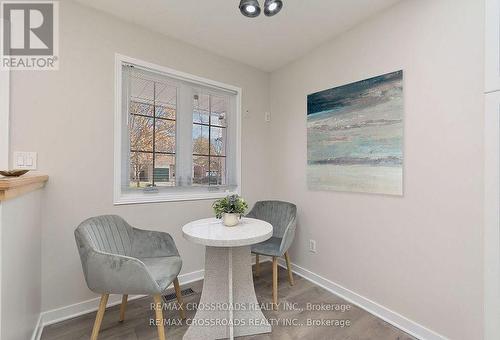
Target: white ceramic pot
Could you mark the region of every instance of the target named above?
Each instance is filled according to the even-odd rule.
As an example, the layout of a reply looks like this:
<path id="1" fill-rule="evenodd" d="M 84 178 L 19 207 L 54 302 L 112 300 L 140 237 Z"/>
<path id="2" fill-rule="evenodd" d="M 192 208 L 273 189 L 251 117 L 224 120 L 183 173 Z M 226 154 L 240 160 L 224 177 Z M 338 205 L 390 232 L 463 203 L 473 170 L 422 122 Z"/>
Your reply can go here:
<path id="1" fill-rule="evenodd" d="M 239 222 L 239 214 L 231 213 L 224 213 L 222 217 L 222 221 L 225 226 L 230 227 L 236 226 Z"/>

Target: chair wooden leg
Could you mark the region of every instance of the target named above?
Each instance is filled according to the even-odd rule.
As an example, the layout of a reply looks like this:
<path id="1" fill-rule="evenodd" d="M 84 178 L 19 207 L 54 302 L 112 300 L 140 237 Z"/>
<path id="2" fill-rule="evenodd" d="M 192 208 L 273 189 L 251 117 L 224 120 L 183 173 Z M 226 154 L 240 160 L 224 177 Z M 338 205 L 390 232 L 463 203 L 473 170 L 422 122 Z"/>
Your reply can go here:
<path id="1" fill-rule="evenodd" d="M 155 305 L 156 322 L 158 333 L 159 340 L 166 340 L 165 332 L 164 328 L 163 319 L 163 315 L 162 311 L 163 307 L 162 299 L 161 295 L 154 295 L 153 297 Z"/>
<path id="2" fill-rule="evenodd" d="M 256 254 L 256 260 L 255 269 L 255 273 L 256 277 L 260 277 L 260 267 L 259 256 L 260 255 Z"/>
<path id="3" fill-rule="evenodd" d="M 122 322 L 125 320 L 125 314 L 127 303 L 128 295 L 123 295 L 122 298 L 122 302 L 120 308 L 120 317 L 119 321 Z"/>
<path id="4" fill-rule="evenodd" d="M 278 296 L 278 261 L 277 257 L 273 256 L 272 262 L 273 272 L 273 281 L 272 290 L 273 288 L 272 295 L 272 300 L 273 309 L 277 311 L 278 302 L 277 304 Z"/>
<path id="5" fill-rule="evenodd" d="M 294 281 L 292 272 L 291 267 L 290 257 L 287 250 L 287 252 L 285 252 L 285 256 L 288 273 L 288 279 L 291 286 L 295 285 L 294 284 Z"/>
<path id="6" fill-rule="evenodd" d="M 97 340 L 99 332 L 103 318 L 105 311 L 109 295 L 110 294 L 103 294 L 102 293 L 100 302 L 99 307 L 94 324 L 90 340 Z"/>
<path id="7" fill-rule="evenodd" d="M 175 278 L 174 282 L 173 280 L 176 295 L 179 306 L 179 313 L 182 320 L 186 319 L 186 318 L 181 291 L 179 283 L 178 278 Z"/>

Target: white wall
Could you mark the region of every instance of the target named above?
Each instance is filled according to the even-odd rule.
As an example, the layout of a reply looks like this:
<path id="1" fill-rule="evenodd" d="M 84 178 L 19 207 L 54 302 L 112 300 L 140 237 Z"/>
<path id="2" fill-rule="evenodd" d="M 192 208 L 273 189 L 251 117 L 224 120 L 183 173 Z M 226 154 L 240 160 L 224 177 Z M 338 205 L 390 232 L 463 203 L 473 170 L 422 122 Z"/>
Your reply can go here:
<path id="1" fill-rule="evenodd" d="M 445 336 L 455 339 L 482 339 L 483 264 L 482 260 L 483 144 L 483 0 L 407 0 L 311 52 L 299 60 L 272 74 L 271 81 L 272 143 L 274 147 L 274 167 L 280 176 L 276 178 L 274 190 L 276 197 L 296 202 L 299 208 L 298 232 L 291 253 L 293 262 L 403 315 Z M 404 197 L 352 193 L 309 191 L 306 186 L 306 96 L 311 93 L 393 71 L 404 69 L 405 116 L 404 165 Z M 316 239 L 318 253 L 313 255 L 308 253 L 308 239 Z"/>
<path id="2" fill-rule="evenodd" d="M 0 70 L 0 169 L 7 169 L 9 166 L 8 162 L 9 158 L 9 103 L 10 95 L 9 84 L 10 74 L 8 70 Z"/>
<path id="3" fill-rule="evenodd" d="M 86 300 L 95 296 L 86 287 L 72 231 L 82 220 L 90 216 L 108 213 L 120 214 L 136 227 L 161 230 L 172 233 L 184 262 L 182 273 L 203 269 L 204 249 L 184 240 L 181 234 L 182 225 L 191 220 L 212 215 L 211 201 L 182 202 L 124 206 L 113 206 L 113 147 L 114 57 L 115 52 L 218 81 L 238 86 L 243 89 L 243 110 L 249 110 L 249 115 L 242 120 L 242 161 L 242 193 L 251 202 L 267 196 L 270 191 L 269 168 L 270 155 L 267 148 L 268 124 L 263 121 L 264 111 L 269 110 L 269 74 L 196 48 L 70 2 L 62 1 L 60 11 L 60 70 L 50 72 L 13 72 L 11 87 L 12 150 L 38 151 L 39 171 L 50 175 L 50 180 L 43 193 L 42 242 L 42 309 L 46 311 Z"/>
<path id="4" fill-rule="evenodd" d="M 0 227 L 2 232 L 1 255 L 1 301 L 1 339 L 16 340 L 25 340 L 31 338 L 41 311 L 41 232 L 41 191 L 37 190 L 1 203 Z"/>

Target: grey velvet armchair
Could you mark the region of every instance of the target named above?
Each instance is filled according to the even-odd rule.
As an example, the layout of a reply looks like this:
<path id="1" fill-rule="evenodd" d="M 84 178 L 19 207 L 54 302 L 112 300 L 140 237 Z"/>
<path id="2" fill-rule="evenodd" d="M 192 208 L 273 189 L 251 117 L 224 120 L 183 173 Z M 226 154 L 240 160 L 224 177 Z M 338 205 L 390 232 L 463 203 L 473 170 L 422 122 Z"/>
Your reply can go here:
<path id="1" fill-rule="evenodd" d="M 256 277 L 260 275 L 259 255 L 272 256 L 273 280 L 273 308 L 277 308 L 278 292 L 278 272 L 277 261 L 279 257 L 285 256 L 288 272 L 288 277 L 290 285 L 294 285 L 293 277 L 290 265 L 290 258 L 288 253 L 288 249 L 292 243 L 294 238 L 296 226 L 296 216 L 297 210 L 296 205 L 288 202 L 278 201 L 258 201 L 246 216 L 263 220 L 269 223 L 273 226 L 273 234 L 271 238 L 261 243 L 256 244 L 252 246 L 252 252 L 256 254 Z"/>
<path id="2" fill-rule="evenodd" d="M 104 215 L 90 218 L 81 223 L 75 231 L 75 236 L 86 282 L 90 290 L 101 295 L 101 300 L 91 336 L 91 340 L 96 340 L 104 314 L 109 294 L 123 294 L 120 312 L 120 322 L 124 321 L 128 294 L 141 294 L 154 296 L 155 308 L 159 339 L 165 340 L 165 333 L 163 324 L 162 303 L 162 296 L 173 281 L 180 309 L 181 319 L 185 318 L 179 283 L 177 277 L 181 269 L 182 262 L 172 237 L 167 233 L 135 229 L 119 216 L 113 215 Z"/>

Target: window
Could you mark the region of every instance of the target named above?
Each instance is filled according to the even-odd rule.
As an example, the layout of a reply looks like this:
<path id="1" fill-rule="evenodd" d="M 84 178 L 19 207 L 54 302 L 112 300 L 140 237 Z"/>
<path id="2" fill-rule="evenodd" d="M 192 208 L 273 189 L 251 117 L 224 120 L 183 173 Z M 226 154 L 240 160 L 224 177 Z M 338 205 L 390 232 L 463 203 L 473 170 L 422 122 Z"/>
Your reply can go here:
<path id="1" fill-rule="evenodd" d="M 135 71 L 133 66 L 124 66 L 123 72 L 127 72 L 129 96 L 124 99 L 128 101 L 128 129 L 130 144 L 130 169 L 129 173 L 130 187 L 140 188 L 160 186 L 175 186 L 175 162 L 176 112 L 177 88 L 169 83 L 149 77 L 141 72 Z"/>
<path id="2" fill-rule="evenodd" d="M 240 113 L 239 106 L 241 90 L 235 87 L 215 82 L 122 56 L 117 55 L 117 80 L 115 126 L 115 204 L 215 198 L 239 191 L 239 139 Z"/>
<path id="3" fill-rule="evenodd" d="M 194 94 L 193 113 L 193 185 L 223 185 L 226 183 L 225 172 L 226 154 L 225 156 L 226 136 L 226 129 L 225 120 L 227 113 L 227 103 L 226 98 L 205 94 Z"/>

